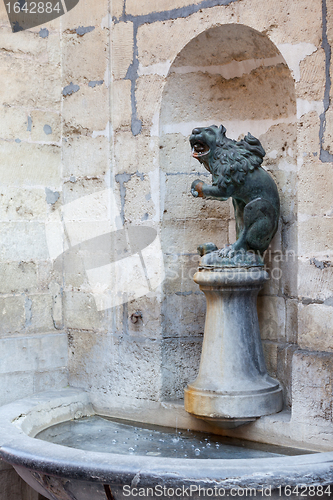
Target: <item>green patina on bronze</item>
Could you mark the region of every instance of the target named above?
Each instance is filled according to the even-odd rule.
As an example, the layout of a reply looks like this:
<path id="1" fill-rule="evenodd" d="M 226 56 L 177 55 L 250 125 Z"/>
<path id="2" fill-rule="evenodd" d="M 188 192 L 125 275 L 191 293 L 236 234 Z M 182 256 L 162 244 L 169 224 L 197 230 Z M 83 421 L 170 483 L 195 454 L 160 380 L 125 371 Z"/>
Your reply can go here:
<path id="1" fill-rule="evenodd" d="M 207 184 L 200 180 L 196 180 L 192 183 L 191 192 L 193 196 L 223 201 L 232 198 L 235 214 L 237 239 L 235 243 L 220 250 L 212 243 L 207 243 L 198 247 L 199 254 L 204 256 L 201 263 L 209 266 L 220 265 L 263 265 L 261 256 L 268 247 L 277 229 L 280 209 L 279 194 L 274 180 L 261 166 L 265 153 L 260 141 L 248 133 L 246 137 L 238 142 L 226 137 L 226 128 L 222 125 L 218 127 L 214 125 L 209 127 L 195 128 L 190 137 L 193 157 L 199 160 L 212 175 L 212 185 Z"/>

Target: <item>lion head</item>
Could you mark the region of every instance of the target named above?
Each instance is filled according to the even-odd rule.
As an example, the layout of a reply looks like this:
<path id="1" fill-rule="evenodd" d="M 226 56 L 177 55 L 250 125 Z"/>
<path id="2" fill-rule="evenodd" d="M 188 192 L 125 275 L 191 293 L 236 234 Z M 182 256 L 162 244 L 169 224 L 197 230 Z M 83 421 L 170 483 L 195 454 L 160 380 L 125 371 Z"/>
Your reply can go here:
<path id="1" fill-rule="evenodd" d="M 226 137 L 226 128 L 222 125 L 219 127 L 212 125 L 212 126 L 193 129 L 190 139 L 193 157 L 199 160 L 212 175 L 212 183 L 222 188 L 226 188 L 230 183 L 237 184 L 242 184 L 245 180 L 247 174 L 260 166 L 265 155 L 265 152 L 259 140 L 254 137 L 249 133 L 241 140 L 237 142 Z"/>

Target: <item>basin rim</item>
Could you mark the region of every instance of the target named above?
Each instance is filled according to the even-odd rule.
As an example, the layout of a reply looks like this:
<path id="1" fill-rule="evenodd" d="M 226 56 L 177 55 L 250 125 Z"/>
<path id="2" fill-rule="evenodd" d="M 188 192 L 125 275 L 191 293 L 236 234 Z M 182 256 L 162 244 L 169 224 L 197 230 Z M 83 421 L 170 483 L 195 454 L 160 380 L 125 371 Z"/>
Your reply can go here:
<path id="1" fill-rule="evenodd" d="M 69 389 L 65 391 L 51 391 L 20 400 L 0 408 L 0 458 L 14 466 L 22 466 L 28 469 L 52 475 L 85 481 L 112 484 L 130 484 L 135 476 L 140 476 L 140 487 L 167 484 L 171 486 L 189 486 L 194 483 L 207 488 L 218 487 L 229 489 L 236 487 L 258 487 L 267 486 L 276 487 L 280 485 L 333 484 L 333 452 L 321 452 L 301 455 L 272 458 L 232 459 L 194 459 L 125 455 L 80 450 L 39 440 L 29 436 L 18 426 L 12 423 L 23 415 L 27 415 L 39 405 L 61 399 L 89 401 L 89 394 L 81 390 Z"/>

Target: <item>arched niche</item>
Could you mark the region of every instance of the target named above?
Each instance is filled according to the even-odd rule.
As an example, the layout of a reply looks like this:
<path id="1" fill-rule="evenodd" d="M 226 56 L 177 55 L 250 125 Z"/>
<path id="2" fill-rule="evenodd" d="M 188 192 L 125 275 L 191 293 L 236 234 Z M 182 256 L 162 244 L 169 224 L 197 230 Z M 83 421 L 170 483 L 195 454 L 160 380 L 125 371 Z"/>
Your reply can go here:
<path id="1" fill-rule="evenodd" d="M 296 218 L 297 209 L 296 126 L 296 104 L 294 82 L 290 70 L 278 49 L 267 36 L 245 25 L 230 24 L 211 28 L 190 41 L 175 58 L 170 68 L 162 96 L 160 116 L 160 155 L 162 207 L 163 214 L 161 236 L 166 265 L 167 277 L 164 284 L 163 321 L 164 348 L 163 353 L 163 394 L 166 399 L 181 398 L 184 385 L 194 379 L 199 360 L 204 322 L 205 300 L 192 279 L 197 263 L 196 246 L 211 240 L 220 247 L 235 240 L 234 217 L 231 203 L 192 198 L 189 187 L 194 179 L 201 178 L 210 183 L 210 175 L 191 157 L 188 139 L 193 127 L 224 123 L 229 138 L 238 139 L 249 132 L 260 140 L 267 151 L 263 166 L 272 174 L 279 188 L 281 200 L 281 216 L 278 231 L 266 256 L 267 267 L 273 276 L 262 292 L 258 302 L 259 317 L 267 365 L 271 374 L 278 377 L 286 388 L 286 400 L 289 401 L 289 382 L 287 374 L 285 346 L 294 341 L 296 333 L 292 326 L 297 324 L 293 298 L 297 295 L 297 266 L 296 255 L 297 241 Z"/>

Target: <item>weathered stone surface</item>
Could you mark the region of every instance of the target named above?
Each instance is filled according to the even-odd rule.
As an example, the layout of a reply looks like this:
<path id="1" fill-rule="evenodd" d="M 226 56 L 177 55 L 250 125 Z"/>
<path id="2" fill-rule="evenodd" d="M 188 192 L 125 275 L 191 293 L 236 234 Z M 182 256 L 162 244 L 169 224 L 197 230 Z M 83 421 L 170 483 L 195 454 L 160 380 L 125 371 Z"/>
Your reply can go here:
<path id="1" fill-rule="evenodd" d="M 299 244 L 298 247 L 300 255 L 309 257 L 316 252 L 323 253 L 330 253 L 333 246 L 333 218 L 319 217 L 311 217 L 307 220 L 299 222 L 298 227 L 299 234 L 298 239 Z"/>
<path id="2" fill-rule="evenodd" d="M 192 254 L 196 251 L 197 245 L 212 241 L 220 248 L 229 243 L 228 238 L 228 225 L 224 220 L 214 219 L 207 219 L 204 228 L 198 219 L 188 219 L 185 224 L 184 220 L 169 219 L 163 222 L 162 226 L 161 239 L 162 249 L 164 253 L 188 253 Z"/>
<path id="3" fill-rule="evenodd" d="M 61 150 L 58 146 L 30 144 L 22 142 L 18 143 L 14 142 L 6 142 L 0 141 L 0 152 L 2 160 L 2 167 L 1 184 L 11 186 L 47 186 L 50 188 L 58 187 L 60 183 L 60 168 Z"/>
<path id="4" fill-rule="evenodd" d="M 63 31 L 70 30 L 75 30 L 81 26 L 85 27 L 92 26 L 100 26 L 103 22 L 104 17 L 108 14 L 108 0 L 102 0 L 92 9 L 89 0 L 80 0 L 80 5 L 75 7 L 71 10 L 65 15 L 61 17 L 61 27 Z"/>
<path id="5" fill-rule="evenodd" d="M 30 59 L 20 58 L 15 58 L 5 51 L 0 54 L 1 74 L 1 79 L 3 87 L 2 103 L 6 105 L 31 106 L 43 107 L 52 110 L 59 110 L 60 105 L 61 87 L 61 74 L 60 67 L 53 65 L 43 64 L 36 62 L 32 63 Z"/>
<path id="6" fill-rule="evenodd" d="M 72 137 L 63 143 L 63 156 L 62 160 L 63 166 L 63 176 L 67 178 L 72 176 L 72 181 L 77 178 L 84 177 L 92 177 L 101 176 L 105 174 L 109 167 L 109 144 L 106 137 L 99 137 L 93 138 L 79 135 Z"/>
<path id="7" fill-rule="evenodd" d="M 304 349 L 308 349 L 314 351 L 333 351 L 333 342 L 331 325 L 333 320 L 333 307 L 325 304 L 314 304 L 304 305 L 300 304 L 299 309 L 298 341 L 299 346 Z"/>
<path id="8" fill-rule="evenodd" d="M 305 165 L 300 169 L 298 177 L 299 178 L 298 187 L 298 206 L 299 212 L 302 218 L 309 216 L 324 216 L 328 217 L 333 215 L 332 198 L 330 194 L 333 190 L 333 181 L 330 175 L 330 163 L 321 163 L 317 158 L 315 164 L 311 165 Z"/>
<path id="9" fill-rule="evenodd" d="M 299 424 L 315 420 L 317 425 L 332 424 L 332 407 L 331 402 L 332 380 L 332 374 L 333 370 L 331 353 L 317 353 L 305 351 L 296 351 L 293 357 L 293 365 L 292 363 L 293 375 L 292 406 L 294 417 Z M 313 432 L 310 431 L 306 437 L 310 445 L 314 439 Z"/>
<path id="10" fill-rule="evenodd" d="M 33 110 L 30 115 L 32 125 L 31 132 L 31 137 L 32 141 L 45 142 L 59 143 L 61 136 L 61 116 L 57 113 L 53 113 L 41 111 Z"/>
<path id="11" fill-rule="evenodd" d="M 31 374 L 35 371 L 52 370 L 67 366 L 67 338 L 66 334 L 60 333 L 45 335 L 31 335 L 24 337 L 0 338 L 1 349 L 0 356 L 1 363 L 0 374 L 10 374 L 16 372 L 27 372 Z"/>
<path id="12" fill-rule="evenodd" d="M 197 376 L 200 358 L 202 343 L 202 338 L 185 339 L 165 339 L 162 343 L 162 394 L 163 400 L 167 400 L 183 399 L 184 389 L 188 383 L 193 381 Z"/>
<path id="13" fill-rule="evenodd" d="M 236 4 L 236 12 L 238 16 L 239 22 L 249 25 L 261 32 L 268 30 L 272 32 L 271 37 L 275 44 L 285 43 L 288 39 L 289 43 L 296 44 L 304 41 L 313 43 L 314 45 L 319 46 L 321 38 L 321 18 L 316 14 L 321 11 L 321 0 L 316 0 L 310 5 L 305 6 L 303 0 L 297 0 L 291 4 L 282 2 L 278 4 L 272 0 L 268 0 L 264 13 L 260 0 L 252 0 L 245 5 L 244 3 Z"/>
<path id="14" fill-rule="evenodd" d="M 4 105 L 0 107 L 0 135 L 1 139 L 16 139 L 25 140 L 29 139 L 30 134 L 29 129 L 28 117 L 28 113 L 26 109 L 18 107 L 4 106 Z"/>
<path id="15" fill-rule="evenodd" d="M 104 84 L 91 88 L 86 84 L 81 86 L 79 90 L 71 95 L 66 96 L 64 99 L 62 116 L 64 121 L 64 135 L 69 136 L 76 133 L 82 133 L 82 135 L 91 135 L 93 131 L 100 132 L 107 130 L 107 126 L 110 119 L 110 115 L 109 94 L 108 90 Z"/>
<path id="16" fill-rule="evenodd" d="M 49 256 L 45 234 L 45 225 L 40 222 L 36 222 L 32 221 L 28 223 L 22 222 L 6 222 L 0 223 L 0 229 L 1 249 L 0 254 L 2 259 L 6 261 L 22 261 L 27 262 L 35 260 L 46 260 Z"/>
<path id="17" fill-rule="evenodd" d="M 129 127 L 131 123 L 132 110 L 131 99 L 131 82 L 128 80 L 123 80 L 121 81 L 115 81 L 112 86 L 111 92 L 112 96 L 111 100 L 112 104 L 111 119 L 113 130 L 116 130 L 122 127 Z"/>
<path id="18" fill-rule="evenodd" d="M 114 80 L 125 78 L 129 67 L 133 60 L 133 46 L 134 42 L 133 37 L 133 22 L 121 22 L 113 25 L 111 33 L 112 46 L 112 60 L 111 69 Z"/>
<path id="19" fill-rule="evenodd" d="M 285 300 L 281 297 L 260 296 L 258 299 L 258 314 L 260 327 L 260 331 L 262 339 L 278 341 L 283 341 L 285 338 Z"/>
<path id="20" fill-rule="evenodd" d="M 331 283 L 333 278 L 333 267 L 332 263 L 333 259 L 331 252 L 328 254 L 314 254 L 313 256 L 306 259 L 301 259 L 298 265 L 299 281 L 298 294 L 301 299 L 310 301 L 328 301 L 329 304 L 332 296 L 333 296 Z"/>
<path id="21" fill-rule="evenodd" d="M 114 175 L 125 173 L 131 174 L 135 172 L 146 173 L 158 169 L 157 156 L 158 158 L 158 139 L 149 137 L 142 134 L 134 137 L 130 131 L 125 131 L 121 130 L 114 134 Z"/>
<path id="22" fill-rule="evenodd" d="M 315 100 L 322 100 L 324 96 L 326 74 L 325 76 L 325 53 L 323 49 L 319 48 L 316 52 L 308 56 L 302 61 L 300 63 L 301 79 L 296 85 L 297 97 L 310 101 Z"/>
<path id="23" fill-rule="evenodd" d="M 207 218 L 212 219 L 216 218 L 224 222 L 230 218 L 230 210 L 229 203 L 212 200 L 196 199 L 191 195 L 191 184 L 197 177 L 205 182 L 209 182 L 205 174 L 201 175 L 196 172 L 190 175 L 186 172 L 180 172 L 173 175 L 166 175 L 164 191 L 165 193 L 164 204 L 164 211 L 163 220 L 180 219 L 184 219 L 188 220 L 193 218 L 202 220 Z M 201 172 L 205 169 L 199 167 Z"/>
<path id="24" fill-rule="evenodd" d="M 162 305 L 162 330 L 164 338 L 170 338 L 177 337 L 181 339 L 200 337 L 204 331 L 204 323 L 206 308 L 205 298 L 198 288 L 195 292 L 187 291 L 181 291 L 166 295 Z M 193 320 L 194 316 L 196 319 L 195 323 Z"/>
<path id="25" fill-rule="evenodd" d="M 63 34 L 62 48 L 63 63 L 62 67 L 63 71 L 62 75 L 63 87 L 73 82 L 81 86 L 85 82 L 105 80 L 105 74 L 107 69 L 108 59 L 108 31 L 104 30 L 97 26 L 91 31 L 82 36 L 78 35 L 75 31 L 68 34 Z M 94 50 L 89 49 L 94 45 Z M 98 52 L 98 57 L 95 56 Z"/>

